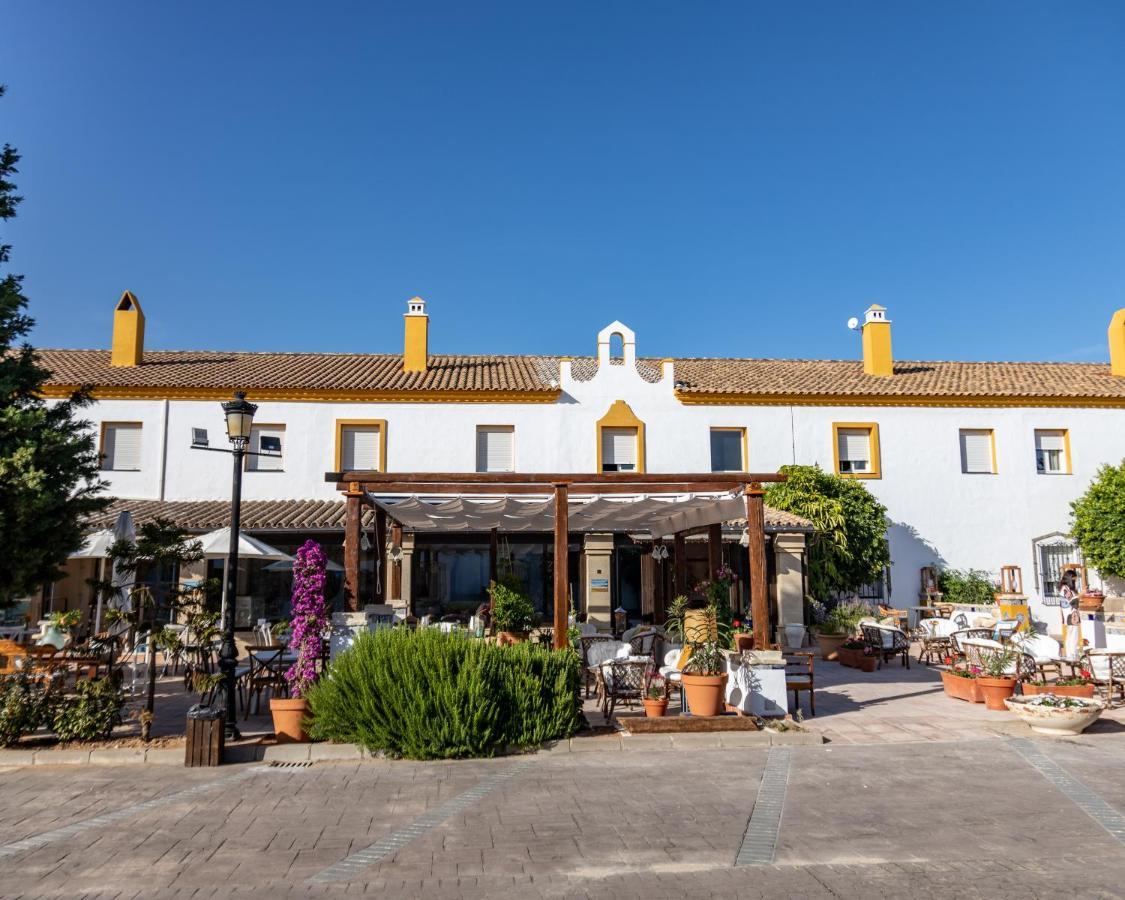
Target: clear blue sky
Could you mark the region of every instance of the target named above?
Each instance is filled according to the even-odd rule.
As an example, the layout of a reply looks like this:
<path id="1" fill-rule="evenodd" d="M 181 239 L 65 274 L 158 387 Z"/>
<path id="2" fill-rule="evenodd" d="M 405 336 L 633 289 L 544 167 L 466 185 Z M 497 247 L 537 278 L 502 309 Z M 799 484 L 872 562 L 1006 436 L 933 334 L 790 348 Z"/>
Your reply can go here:
<path id="1" fill-rule="evenodd" d="M 25 273 L 40 346 L 108 346 L 112 305 L 125 287 L 137 292 L 148 317 L 148 347 L 400 352 L 406 299 L 418 293 L 430 303 L 432 352 L 592 353 L 596 330 L 617 317 L 636 329 L 642 355 L 856 357 L 860 341 L 843 323 L 874 301 L 890 308 L 898 359 L 1105 359 L 1108 318 L 1125 301 L 1125 5 L 1120 2 L 738 3 L 434 3 L 150 2 L 7 0 L 2 15 L 0 136 L 23 152 L 20 216 L 5 229 L 14 271 Z"/>

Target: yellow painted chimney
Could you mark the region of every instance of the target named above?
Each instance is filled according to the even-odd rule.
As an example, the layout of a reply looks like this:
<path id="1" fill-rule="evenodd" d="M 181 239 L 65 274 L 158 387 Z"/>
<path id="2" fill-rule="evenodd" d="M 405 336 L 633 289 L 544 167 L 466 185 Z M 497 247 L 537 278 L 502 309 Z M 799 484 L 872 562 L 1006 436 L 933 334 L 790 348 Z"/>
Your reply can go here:
<path id="1" fill-rule="evenodd" d="M 891 340 L 891 322 L 886 316 L 886 309 L 880 305 L 874 304 L 866 310 L 862 333 L 862 341 L 864 372 L 871 376 L 893 376 L 893 360 Z"/>
<path id="2" fill-rule="evenodd" d="M 405 372 L 423 372 L 427 371 L 428 349 L 428 316 L 425 312 L 425 302 L 419 297 L 415 297 L 408 302 L 408 312 L 404 314 L 405 336 L 403 367 Z"/>
<path id="3" fill-rule="evenodd" d="M 1108 332 L 1111 366 L 1111 371 L 1114 376 L 1125 377 L 1125 308 L 1116 311 L 1111 320 Z"/>
<path id="4" fill-rule="evenodd" d="M 115 308 L 110 365 L 116 367 L 129 367 L 141 365 L 143 360 L 145 318 L 138 300 L 130 291 L 125 290 Z"/>

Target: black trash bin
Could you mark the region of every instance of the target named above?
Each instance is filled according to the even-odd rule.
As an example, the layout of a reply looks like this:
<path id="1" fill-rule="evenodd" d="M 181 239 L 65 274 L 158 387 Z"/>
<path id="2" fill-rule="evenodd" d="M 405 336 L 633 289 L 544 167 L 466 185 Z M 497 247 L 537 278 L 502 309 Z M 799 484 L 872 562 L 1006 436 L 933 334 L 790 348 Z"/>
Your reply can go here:
<path id="1" fill-rule="evenodd" d="M 185 767 L 216 766 L 221 765 L 225 743 L 225 711 L 217 707 L 194 705 L 187 711 Z"/>

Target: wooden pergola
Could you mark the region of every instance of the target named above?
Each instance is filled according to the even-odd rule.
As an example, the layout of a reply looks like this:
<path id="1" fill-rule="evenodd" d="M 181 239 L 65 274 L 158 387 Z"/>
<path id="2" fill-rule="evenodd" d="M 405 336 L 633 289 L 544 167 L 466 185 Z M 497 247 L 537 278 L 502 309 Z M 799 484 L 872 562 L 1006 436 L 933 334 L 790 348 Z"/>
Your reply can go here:
<path id="1" fill-rule="evenodd" d="M 371 498 L 373 494 L 410 496 L 451 495 L 466 497 L 497 495 L 535 495 L 553 498 L 554 569 L 553 592 L 554 643 L 557 649 L 567 645 L 568 597 L 569 500 L 573 496 L 730 494 L 739 491 L 744 497 L 752 620 L 756 645 L 769 646 L 769 607 L 767 595 L 766 544 L 763 483 L 786 481 L 786 475 L 771 473 L 650 474 L 644 473 L 387 473 L 371 471 L 326 472 L 325 480 L 336 485 L 346 499 L 345 542 L 345 594 L 350 609 L 358 607 L 362 516 L 364 504 L 374 507 L 376 515 L 376 548 L 382 556 L 386 551 L 387 512 Z M 723 518 L 674 533 L 678 590 L 686 590 L 682 568 L 686 534 L 707 530 L 715 544 Z M 391 526 L 401 533 L 401 523 Z M 495 528 L 491 537 L 495 546 Z"/>

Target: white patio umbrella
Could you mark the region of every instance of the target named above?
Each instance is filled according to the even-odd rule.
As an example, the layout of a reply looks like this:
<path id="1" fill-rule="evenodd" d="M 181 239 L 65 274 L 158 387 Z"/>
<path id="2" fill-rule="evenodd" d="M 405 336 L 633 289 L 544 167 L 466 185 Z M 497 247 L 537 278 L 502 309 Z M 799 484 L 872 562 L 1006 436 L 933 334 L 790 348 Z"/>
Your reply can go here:
<path id="1" fill-rule="evenodd" d="M 204 557 L 210 559 L 224 559 L 221 621 L 225 620 L 228 599 L 227 594 L 227 582 L 229 559 L 229 549 L 231 535 L 229 527 L 224 527 L 203 535 L 196 539 L 201 545 Z M 263 560 L 292 561 L 291 556 L 240 530 L 238 537 L 238 559 L 251 558 Z"/>
<path id="2" fill-rule="evenodd" d="M 107 529 L 103 529 L 87 535 L 81 548 L 68 556 L 72 559 L 92 558 L 103 559 L 108 557 L 110 548 L 114 541 L 114 531 Z"/>
<path id="3" fill-rule="evenodd" d="M 131 593 L 135 579 L 135 571 L 123 571 L 119 563 L 114 563 L 111 581 L 113 589 L 109 599 L 110 606 L 125 612 L 131 611 L 132 603 Z M 119 513 L 113 529 L 110 545 L 119 541 L 135 542 L 136 538 L 135 527 L 132 515 L 127 509 Z M 95 619 L 94 634 L 100 633 L 103 607 L 103 598 L 99 595 Z"/>

